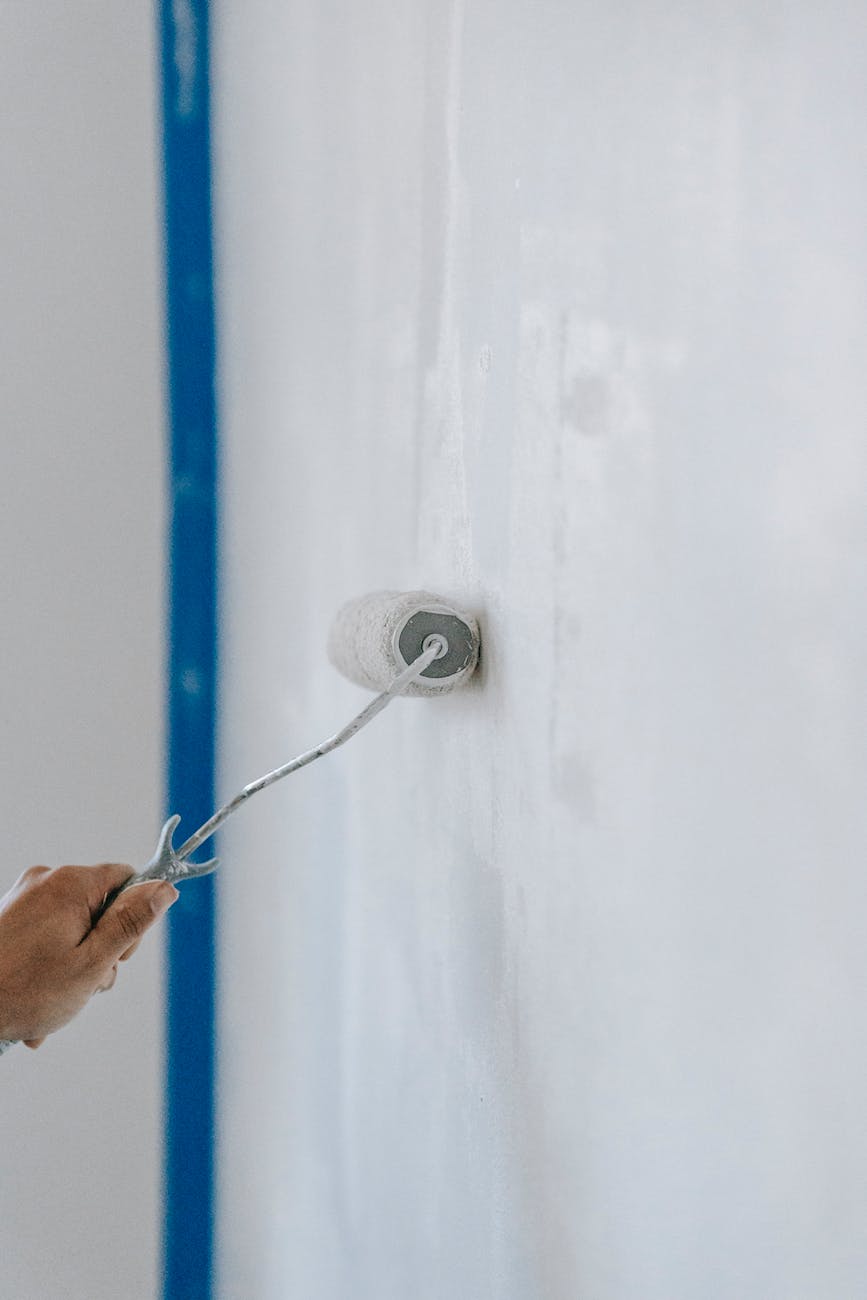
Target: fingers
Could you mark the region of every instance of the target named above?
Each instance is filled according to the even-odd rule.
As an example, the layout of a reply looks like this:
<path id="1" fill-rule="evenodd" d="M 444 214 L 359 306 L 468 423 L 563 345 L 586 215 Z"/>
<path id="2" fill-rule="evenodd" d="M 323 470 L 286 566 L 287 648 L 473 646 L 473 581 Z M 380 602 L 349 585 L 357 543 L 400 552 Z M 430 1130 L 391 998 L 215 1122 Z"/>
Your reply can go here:
<path id="1" fill-rule="evenodd" d="M 55 895 L 89 913 L 89 928 L 99 919 L 106 901 L 120 886 L 134 874 L 133 869 L 125 864 L 105 863 L 94 866 L 77 866 L 69 865 L 58 867 L 52 872 L 46 883 Z"/>
<path id="2" fill-rule="evenodd" d="M 43 877 L 52 871 L 48 866 L 31 866 L 21 873 L 15 882 L 7 897 L 10 897 L 20 891 L 33 885 Z"/>
<path id="3" fill-rule="evenodd" d="M 133 868 L 127 864 L 105 863 L 87 868 L 86 880 L 87 898 L 93 920 L 97 920 L 102 911 L 106 897 L 111 895 L 134 874 Z"/>
<path id="4" fill-rule="evenodd" d="M 45 1036 L 32 1039 L 24 1040 L 25 1046 L 33 1050 L 35 1050 L 40 1047 L 45 1040 Z"/>
<path id="5" fill-rule="evenodd" d="M 49 867 L 41 865 L 28 867 L 21 875 L 17 883 L 28 882 L 36 880 L 50 871 Z"/>
<path id="6" fill-rule="evenodd" d="M 97 989 L 98 993 L 108 991 L 114 986 L 118 972 L 118 964 L 116 961 L 104 977 Z"/>
<path id="7" fill-rule="evenodd" d="M 158 918 L 169 908 L 179 895 L 175 887 L 163 880 L 135 886 L 123 893 L 102 915 L 82 945 L 88 957 L 97 965 L 109 966 L 120 960 L 121 956 L 137 945 L 143 935 Z"/>
<path id="8" fill-rule="evenodd" d="M 122 953 L 119 959 L 121 961 L 127 961 L 135 953 L 141 941 L 140 938 Z"/>
<path id="9" fill-rule="evenodd" d="M 104 893 L 109 893 L 118 888 L 134 874 L 134 869 L 127 864 L 111 863 L 103 863 L 87 868 L 95 888 Z"/>

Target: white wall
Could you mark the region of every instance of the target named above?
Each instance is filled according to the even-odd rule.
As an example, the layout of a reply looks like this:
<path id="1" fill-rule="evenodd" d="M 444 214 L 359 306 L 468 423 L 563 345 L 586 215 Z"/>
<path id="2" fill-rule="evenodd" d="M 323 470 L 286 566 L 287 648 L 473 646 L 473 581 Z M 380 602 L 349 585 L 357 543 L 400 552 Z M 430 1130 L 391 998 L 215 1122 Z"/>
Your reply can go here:
<path id="1" fill-rule="evenodd" d="M 157 229 L 154 20 L 149 7 L 90 0 L 74 3 L 0 4 L 0 442 L 0 619 L 2 623 L 0 831 L 0 893 L 29 865 L 148 860 L 161 819 L 163 598 L 163 528 L 160 259 Z M 161 1045 L 160 940 L 150 936 L 109 995 L 95 999 L 77 1021 L 34 1053 L 19 1046 L 0 1060 L 0 1292 L 11 1300 L 151 1300 L 157 1293 L 161 1116 Z"/>
<path id="2" fill-rule="evenodd" d="M 377 587 L 427 585 L 474 603 L 484 617 L 485 667 L 471 689 L 446 701 L 400 703 L 347 748 L 246 808 L 223 836 L 220 1295 L 228 1300 L 712 1300 L 815 1300 L 863 1294 L 866 1149 L 864 1015 L 865 499 L 865 28 L 858 5 L 575 4 L 552 0 L 375 0 L 365 5 L 215 4 L 216 129 L 226 514 L 224 794 L 341 725 L 362 698 L 324 662 L 326 626 L 342 599 Z"/>

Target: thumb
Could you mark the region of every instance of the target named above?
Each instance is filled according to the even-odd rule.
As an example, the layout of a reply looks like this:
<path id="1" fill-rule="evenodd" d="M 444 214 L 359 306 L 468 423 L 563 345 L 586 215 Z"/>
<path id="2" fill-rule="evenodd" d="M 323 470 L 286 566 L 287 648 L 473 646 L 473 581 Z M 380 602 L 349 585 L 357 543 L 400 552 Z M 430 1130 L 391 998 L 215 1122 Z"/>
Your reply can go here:
<path id="1" fill-rule="evenodd" d="M 166 912 L 179 895 L 177 889 L 168 882 L 158 881 L 134 886 L 124 892 L 110 905 L 86 939 L 84 945 L 93 961 L 99 965 L 112 964 L 132 945 L 136 943 L 153 923 Z"/>

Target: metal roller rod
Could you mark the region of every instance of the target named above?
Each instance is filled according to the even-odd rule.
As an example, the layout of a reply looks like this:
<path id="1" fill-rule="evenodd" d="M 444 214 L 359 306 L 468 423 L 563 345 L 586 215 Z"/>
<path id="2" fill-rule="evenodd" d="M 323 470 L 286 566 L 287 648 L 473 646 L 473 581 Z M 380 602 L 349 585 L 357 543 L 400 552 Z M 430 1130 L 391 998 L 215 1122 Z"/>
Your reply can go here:
<path id="1" fill-rule="evenodd" d="M 426 639 L 424 652 L 394 679 L 391 685 L 337 733 L 317 747 L 306 752 L 244 787 L 236 796 L 216 812 L 176 851 L 179 858 L 184 859 L 194 852 L 243 804 L 252 796 L 342 745 L 356 734 L 448 649 L 444 639 L 434 635 Z"/>

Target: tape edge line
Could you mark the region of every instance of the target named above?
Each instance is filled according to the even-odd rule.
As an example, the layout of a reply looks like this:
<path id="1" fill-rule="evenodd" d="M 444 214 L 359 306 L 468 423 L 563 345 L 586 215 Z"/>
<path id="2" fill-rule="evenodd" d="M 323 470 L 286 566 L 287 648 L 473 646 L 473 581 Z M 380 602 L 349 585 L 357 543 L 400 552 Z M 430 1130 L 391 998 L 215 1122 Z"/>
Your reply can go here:
<path id="1" fill-rule="evenodd" d="M 166 793 L 170 812 L 180 812 L 189 827 L 207 819 L 214 806 L 217 716 L 218 636 L 218 447 L 210 137 L 208 0 L 160 0 L 158 44 L 162 130 L 165 338 L 169 440 L 167 724 Z M 214 1046 L 216 1011 L 215 936 L 216 895 L 213 877 L 206 877 L 184 890 L 168 919 L 165 1019 L 162 1244 L 163 1300 L 210 1300 L 213 1294 L 215 1053 Z"/>

